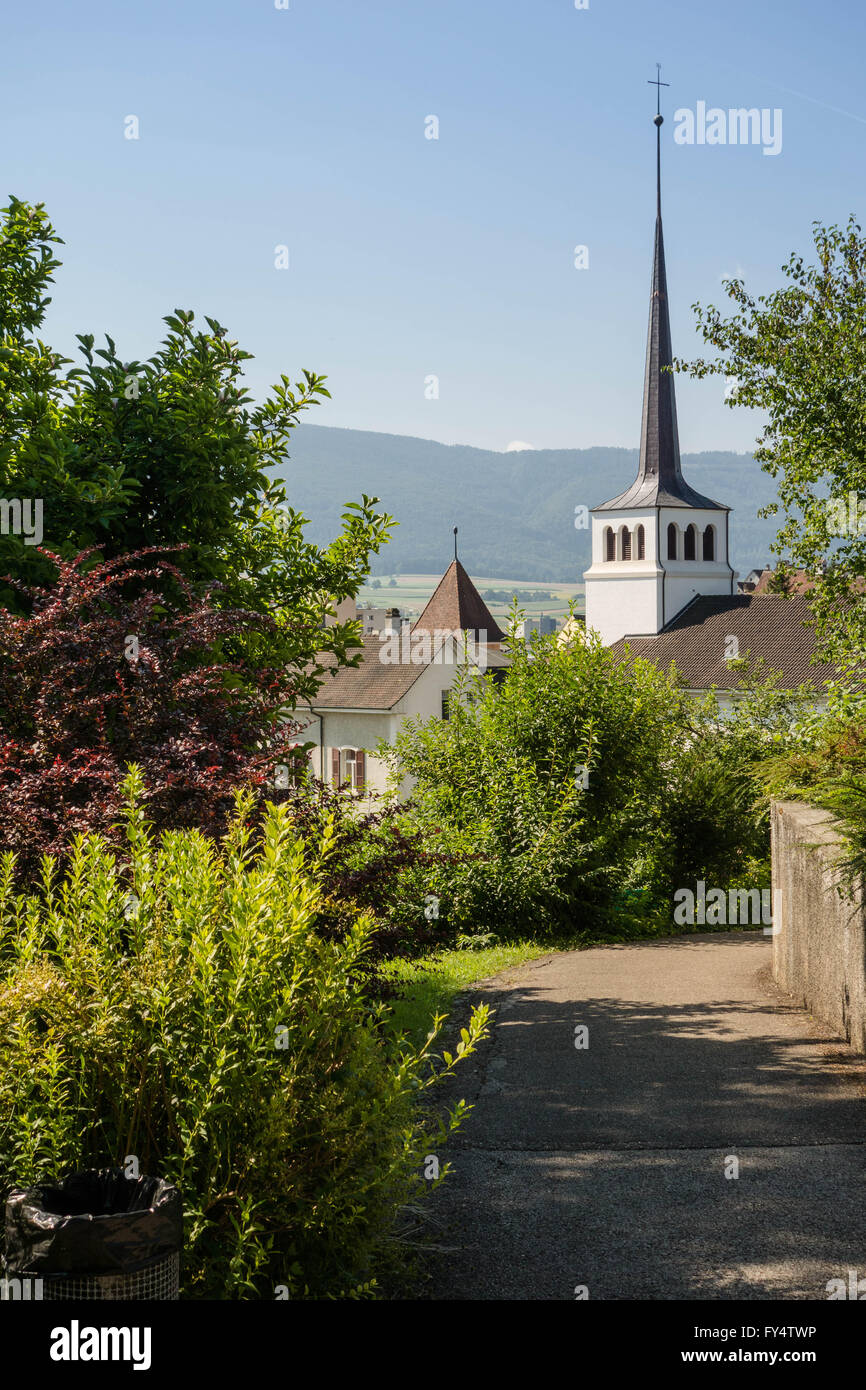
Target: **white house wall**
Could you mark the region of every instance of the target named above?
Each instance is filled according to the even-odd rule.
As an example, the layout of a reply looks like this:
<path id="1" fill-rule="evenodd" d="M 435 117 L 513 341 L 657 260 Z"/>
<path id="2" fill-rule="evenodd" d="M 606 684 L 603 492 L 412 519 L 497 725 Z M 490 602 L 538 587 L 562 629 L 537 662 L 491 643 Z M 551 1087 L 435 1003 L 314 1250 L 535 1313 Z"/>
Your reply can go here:
<path id="1" fill-rule="evenodd" d="M 385 792 L 386 771 L 383 763 L 368 753 L 382 740 L 392 742 L 398 721 L 391 713 L 379 711 L 348 712 L 327 710 L 312 718 L 307 712 L 304 729 L 298 736 L 298 742 L 312 742 L 316 745 L 311 754 L 311 765 L 314 776 L 326 783 L 331 784 L 331 752 L 333 748 L 353 748 L 367 750 L 366 769 L 366 782 L 371 791 L 378 793 Z M 303 717 L 299 710 L 298 717 L 299 723 Z"/>
<path id="2" fill-rule="evenodd" d="M 440 665 L 434 662 L 422 669 L 412 686 L 390 711 L 323 710 L 312 716 L 301 708 L 294 717 L 305 726 L 297 736 L 299 742 L 311 742 L 316 745 L 311 756 L 312 773 L 325 783 L 331 783 L 331 749 L 336 748 L 364 749 L 366 753 L 366 784 L 372 794 L 384 794 L 387 787 L 388 770 L 385 763 L 371 752 L 380 742 L 393 743 L 401 725 L 407 718 L 442 719 L 442 693 L 449 691 L 458 679 L 459 663 L 443 661 Z M 507 664 L 507 659 L 498 651 L 487 651 L 489 666 Z M 396 791 L 400 798 L 409 796 L 413 780 L 406 777 Z"/>

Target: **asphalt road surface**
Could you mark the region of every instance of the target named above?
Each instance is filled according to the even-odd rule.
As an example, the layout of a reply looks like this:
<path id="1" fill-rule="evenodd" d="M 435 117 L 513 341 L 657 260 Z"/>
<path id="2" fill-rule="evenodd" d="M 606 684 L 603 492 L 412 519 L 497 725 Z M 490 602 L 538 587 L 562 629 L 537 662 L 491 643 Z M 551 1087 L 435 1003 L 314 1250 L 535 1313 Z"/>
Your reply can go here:
<path id="1" fill-rule="evenodd" d="M 542 1300 L 827 1299 L 827 1281 L 866 1274 L 866 1064 L 771 984 L 769 940 L 760 933 L 735 931 L 558 954 L 511 970 L 473 992 L 497 1010 L 491 1038 L 459 1071 L 448 1097 L 464 1096 L 475 1108 L 447 1149 L 452 1171 L 431 1196 L 432 1234 L 440 1252 L 431 1258 L 427 1296 L 439 1300 Z"/>

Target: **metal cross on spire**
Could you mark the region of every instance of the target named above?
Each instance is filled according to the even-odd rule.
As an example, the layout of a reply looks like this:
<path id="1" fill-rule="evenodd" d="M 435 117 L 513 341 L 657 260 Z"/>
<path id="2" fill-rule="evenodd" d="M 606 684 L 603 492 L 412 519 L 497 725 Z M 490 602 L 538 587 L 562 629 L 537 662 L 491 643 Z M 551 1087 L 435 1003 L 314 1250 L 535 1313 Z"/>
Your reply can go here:
<path id="1" fill-rule="evenodd" d="M 661 190 L 660 167 L 661 150 L 660 143 L 660 133 L 663 120 L 660 111 L 660 90 L 662 86 L 668 87 L 671 85 L 661 81 L 660 76 L 661 65 L 657 62 L 657 79 L 648 79 L 648 85 L 657 85 L 657 113 L 654 121 L 657 131 L 657 218 L 661 218 Z"/>
<path id="2" fill-rule="evenodd" d="M 661 86 L 670 87 L 669 83 L 661 82 L 660 75 L 661 64 L 656 62 L 657 72 L 657 79 L 647 79 L 649 85 L 657 85 L 657 115 L 660 115 L 660 90 Z"/>

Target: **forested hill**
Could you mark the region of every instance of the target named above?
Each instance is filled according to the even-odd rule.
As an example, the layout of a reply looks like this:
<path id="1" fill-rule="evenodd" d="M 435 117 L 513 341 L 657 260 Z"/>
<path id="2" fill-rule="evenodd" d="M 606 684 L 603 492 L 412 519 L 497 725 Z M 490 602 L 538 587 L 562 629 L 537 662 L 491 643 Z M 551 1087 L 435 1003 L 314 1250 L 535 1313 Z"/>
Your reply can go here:
<path id="1" fill-rule="evenodd" d="M 362 492 L 377 496 L 400 523 L 391 542 L 373 562 L 373 574 L 442 572 L 453 554 L 452 526 L 460 526 L 460 556 L 470 573 L 491 577 L 569 582 L 578 579 L 589 563 L 589 532 L 574 527 L 576 505 L 594 506 L 622 492 L 636 475 L 638 451 L 612 448 L 544 450 L 505 453 L 396 435 L 301 424 L 292 432 L 292 458 L 286 470 L 288 501 L 311 519 L 310 538 L 319 542 L 333 538 L 345 503 L 358 499 Z M 749 455 L 711 452 L 683 456 L 683 471 L 688 481 L 701 492 L 731 507 L 731 558 L 741 575 L 768 562 L 776 521 L 759 519 L 756 512 L 776 495 L 772 482 Z"/>

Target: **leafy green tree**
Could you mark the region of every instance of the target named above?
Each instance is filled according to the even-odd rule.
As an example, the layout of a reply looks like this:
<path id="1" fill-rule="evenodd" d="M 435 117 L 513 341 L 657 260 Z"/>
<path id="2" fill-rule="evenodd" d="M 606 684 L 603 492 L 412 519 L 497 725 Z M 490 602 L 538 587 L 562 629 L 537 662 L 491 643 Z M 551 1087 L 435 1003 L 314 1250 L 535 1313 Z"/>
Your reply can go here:
<path id="1" fill-rule="evenodd" d="M 178 310 L 164 318 L 168 331 L 156 352 L 144 362 L 123 361 L 111 336 L 100 349 L 91 334 L 78 335 L 82 363 L 74 368 L 37 337 L 49 300 L 47 291 L 60 264 L 53 251 L 59 241 L 42 204 L 34 207 L 12 198 L 0 218 L 0 498 L 41 500 L 42 535 L 0 534 L 0 571 L 28 584 L 52 583 L 56 569 L 33 539 L 66 558 L 95 546 L 107 560 L 148 547 L 186 547 L 175 556 L 180 571 L 194 584 L 221 586 L 216 602 L 272 616 L 277 625 L 264 650 L 251 653 L 265 664 L 293 665 L 300 671 L 300 694 L 311 693 L 316 683 L 315 652 L 328 650 L 344 661 L 358 631 L 356 624 L 321 625 L 326 610 L 357 591 L 369 571 L 370 558 L 388 538 L 392 519 L 374 508 L 378 499 L 365 496 L 345 508 L 340 536 L 322 549 L 305 540 L 306 518 L 288 505 L 283 483 L 269 475 L 287 462 L 290 433 L 302 412 L 329 396 L 324 378 L 306 370 L 294 384 L 284 375 L 263 402 L 255 404 L 245 389 L 242 372 L 250 357 L 214 318 L 200 329 L 190 311 Z M 0 588 L 0 603 L 15 607 L 15 590 Z"/>
<path id="2" fill-rule="evenodd" d="M 452 691 L 448 720 L 407 720 L 393 747 L 382 749 L 397 782 L 407 774 L 415 778 L 410 814 L 440 853 L 439 863 L 423 865 L 423 890 L 441 897 L 440 917 L 463 931 L 591 937 L 601 932 L 620 936 L 654 927 L 671 931 L 673 893 L 699 879 L 726 887 L 762 887 L 768 874 L 769 837 L 760 763 L 796 746 L 811 707 L 809 690 L 784 691 L 770 673 L 744 671 L 733 711 L 723 715 L 713 694 L 698 700 L 683 688 L 675 667 L 664 673 L 647 661 L 616 656 L 594 636 L 580 633 L 569 642 L 556 635 L 509 643 L 512 663 L 502 681 L 465 673 Z"/>
<path id="3" fill-rule="evenodd" d="M 437 846 L 465 856 L 464 864 L 431 872 L 442 894 L 443 909 L 463 930 L 532 931 L 623 930 L 625 921 L 612 913 L 626 891 L 651 889 L 655 904 L 665 909 L 665 894 L 672 874 L 664 830 L 667 795 L 677 751 L 690 733 L 694 704 L 674 680 L 647 663 L 619 660 L 592 635 L 564 643 L 551 634 L 529 643 L 511 640 L 511 666 L 502 681 L 465 675 L 451 695 L 448 721 L 406 721 L 392 749 L 383 750 L 396 779 L 412 775 L 414 815 L 421 825 L 438 832 Z"/>
<path id="4" fill-rule="evenodd" d="M 700 378 L 719 372 L 733 379 L 727 405 L 765 411 L 768 419 L 758 439 L 756 457 L 777 483 L 780 504 L 765 509 L 763 515 L 783 514 L 784 520 L 772 549 L 782 558 L 781 575 L 794 566 L 804 569 L 815 582 L 816 630 L 823 658 L 844 663 L 861 659 L 866 648 L 866 599 L 862 588 L 866 570 L 866 240 L 852 217 L 845 229 L 814 223 L 816 263 L 808 264 L 794 252 L 782 269 L 790 284 L 768 295 L 752 298 L 741 279 L 724 282 L 727 294 L 738 310 L 728 319 L 714 306 L 693 305 L 704 341 L 720 353 L 716 360 L 677 361 L 674 367 Z"/>

